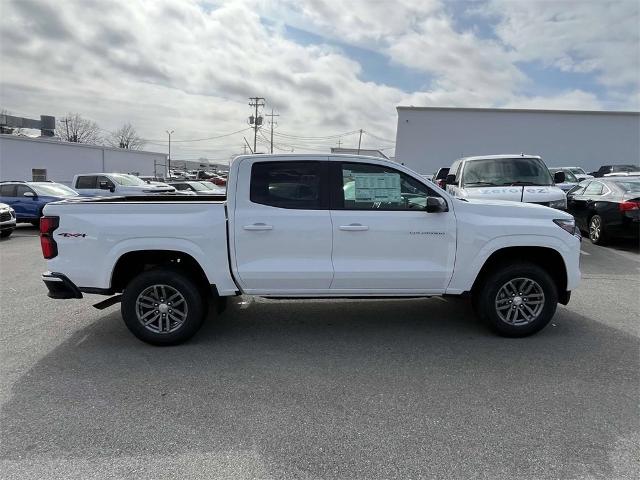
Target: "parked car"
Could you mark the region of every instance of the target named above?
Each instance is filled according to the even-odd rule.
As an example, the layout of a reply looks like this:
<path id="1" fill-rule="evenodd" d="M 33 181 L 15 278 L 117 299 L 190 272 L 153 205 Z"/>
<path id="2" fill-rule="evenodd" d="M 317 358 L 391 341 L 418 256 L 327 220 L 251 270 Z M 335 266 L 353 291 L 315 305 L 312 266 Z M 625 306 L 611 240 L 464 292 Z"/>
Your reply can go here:
<path id="1" fill-rule="evenodd" d="M 449 167 L 444 167 L 439 169 L 433 177 L 433 182 L 437 184 L 439 187 L 444 189 L 446 185 L 446 179 L 449 173 L 450 169 Z"/>
<path id="2" fill-rule="evenodd" d="M 568 169 L 558 168 L 549 168 L 550 173 L 555 176 L 556 172 L 564 172 L 565 176 L 564 182 L 556 183 L 556 186 L 566 193 L 574 187 L 580 182 L 575 175 Z"/>
<path id="3" fill-rule="evenodd" d="M 639 238 L 640 230 L 640 177 L 605 177 L 603 178 L 583 181 L 567 193 L 568 210 L 575 218 L 577 227 L 587 233 L 593 244 L 604 244 L 610 238 Z"/>
<path id="4" fill-rule="evenodd" d="M 4 203 L 0 203 L 0 238 L 5 238 L 9 237 L 14 230 L 16 226 L 16 219 L 15 212 L 11 206 Z"/>
<path id="5" fill-rule="evenodd" d="M 158 176 L 139 176 L 137 177 L 144 181 L 151 184 L 160 184 L 158 183 L 166 184 L 166 180 L 164 177 Z"/>
<path id="6" fill-rule="evenodd" d="M 148 183 L 133 175 L 118 173 L 91 173 L 89 174 L 81 174 L 74 177 L 72 184 L 74 189 L 83 195 L 88 196 L 123 196 L 176 193 L 174 188 L 165 184 L 156 185 Z"/>
<path id="7" fill-rule="evenodd" d="M 604 177 L 621 177 L 619 176 L 626 177 L 635 177 L 640 176 L 640 171 L 626 171 L 622 172 L 618 172 L 605 174 Z"/>
<path id="8" fill-rule="evenodd" d="M 45 205 L 52 202 L 70 198 L 77 197 L 78 193 L 65 185 L 51 182 L 0 181 L 0 202 L 7 204 L 12 207 L 15 212 L 17 222 L 27 222 L 37 226 L 42 215 L 42 211 Z"/>
<path id="9" fill-rule="evenodd" d="M 621 164 L 617 165 L 604 165 L 600 167 L 597 171 L 589 173 L 593 176 L 597 178 L 602 177 L 606 174 L 612 173 L 625 172 L 629 172 L 638 171 L 640 168 L 638 165 L 626 164 Z"/>
<path id="10" fill-rule="evenodd" d="M 221 191 L 217 190 L 217 191 L 205 185 L 205 182 L 197 181 L 181 181 L 179 182 L 169 182 L 169 185 L 175 188 L 179 193 L 187 192 L 191 192 L 196 195 L 203 195 L 207 196 L 216 195 L 224 195 L 224 190 Z"/>
<path id="11" fill-rule="evenodd" d="M 565 179 L 564 172 L 558 172 L 553 177 L 540 157 L 536 156 L 520 154 L 516 155 L 499 155 L 467 157 L 456 160 L 452 165 L 446 180 L 446 190 L 455 197 L 464 198 L 508 200 L 519 202 L 534 203 L 558 209 L 566 209 L 566 194 L 554 183 L 563 183 Z"/>
<path id="12" fill-rule="evenodd" d="M 216 194 L 221 195 L 225 195 L 226 193 L 226 187 L 222 187 L 215 184 L 210 181 L 204 180 L 200 181 L 200 183 L 201 183 L 207 188 Z"/>
<path id="13" fill-rule="evenodd" d="M 555 168 L 559 168 L 566 173 L 568 171 L 570 172 L 580 181 L 591 178 L 595 178 L 591 175 L 586 173 L 584 169 L 580 167 L 553 167 Z"/>
<path id="14" fill-rule="evenodd" d="M 124 323 L 140 340 L 159 345 L 177 344 L 191 337 L 202 325 L 210 296 L 221 311 L 228 296 L 243 294 L 270 297 L 408 297 L 470 294 L 477 315 L 502 336 L 525 336 L 541 330 L 552 318 L 558 302 L 566 305 L 579 280 L 580 237 L 571 214 L 542 206 L 494 200 L 486 201 L 456 199 L 402 164 L 374 157 L 330 155 L 321 160 L 311 155 L 242 155 L 232 161 L 228 196 L 204 203 L 200 198 L 141 197 L 113 203 L 107 198 L 47 205 L 41 228 L 41 245 L 49 271 L 42 276 L 52 298 L 82 298 L 83 292 L 111 295 L 123 292 L 95 305 L 100 309 L 120 301 Z M 346 195 L 345 186 L 353 183 L 354 195 Z"/>

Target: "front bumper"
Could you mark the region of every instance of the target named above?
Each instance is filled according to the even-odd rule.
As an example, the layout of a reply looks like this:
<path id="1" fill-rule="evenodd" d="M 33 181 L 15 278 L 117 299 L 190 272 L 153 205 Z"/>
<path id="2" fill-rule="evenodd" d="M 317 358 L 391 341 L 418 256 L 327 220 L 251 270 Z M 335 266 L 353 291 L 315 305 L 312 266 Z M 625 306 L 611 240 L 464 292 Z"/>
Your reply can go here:
<path id="1" fill-rule="evenodd" d="M 83 296 L 78 287 L 67 277 L 63 274 L 54 272 L 44 272 L 41 277 L 48 289 L 48 297 L 55 299 L 61 299 L 82 298 Z"/>

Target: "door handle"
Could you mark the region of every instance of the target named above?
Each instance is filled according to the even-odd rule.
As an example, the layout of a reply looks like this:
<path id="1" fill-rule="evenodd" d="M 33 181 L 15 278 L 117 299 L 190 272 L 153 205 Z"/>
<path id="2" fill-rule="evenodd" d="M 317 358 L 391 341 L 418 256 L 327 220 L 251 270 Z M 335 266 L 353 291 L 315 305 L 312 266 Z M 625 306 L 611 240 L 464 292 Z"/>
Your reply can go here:
<path id="1" fill-rule="evenodd" d="M 343 225 L 339 226 L 339 229 L 345 231 L 365 231 L 369 229 L 369 227 L 368 226 L 354 223 L 355 224 Z"/>
<path id="2" fill-rule="evenodd" d="M 272 230 L 273 226 L 265 224 L 266 223 L 255 223 L 251 225 L 247 225 L 243 226 L 244 231 L 245 230 L 252 231 L 261 231 Z"/>

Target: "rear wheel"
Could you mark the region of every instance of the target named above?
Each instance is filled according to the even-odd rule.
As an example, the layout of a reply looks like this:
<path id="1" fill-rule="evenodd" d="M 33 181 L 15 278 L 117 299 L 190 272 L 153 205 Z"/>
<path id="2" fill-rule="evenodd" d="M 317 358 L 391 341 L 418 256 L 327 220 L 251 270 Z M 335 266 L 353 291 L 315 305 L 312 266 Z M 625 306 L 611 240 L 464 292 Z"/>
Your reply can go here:
<path id="1" fill-rule="evenodd" d="M 164 268 L 159 268 L 144 272 L 133 279 L 124 290 L 121 307 L 122 316 L 125 323 L 131 332 L 141 340 L 154 345 L 173 345 L 181 343 L 192 337 L 202 325 L 206 311 L 205 300 L 199 288 L 181 272 L 174 269 Z"/>
<path id="2" fill-rule="evenodd" d="M 533 264 L 525 263 L 520 263 L 495 270 L 489 275 L 475 294 L 474 303 L 477 312 L 482 319 L 492 330 L 501 335 L 511 337 L 520 337 L 530 335 L 537 332 L 546 326 L 554 315 L 557 306 L 558 298 L 557 289 L 553 280 L 545 270 Z"/>
<path id="3" fill-rule="evenodd" d="M 601 217 L 598 215 L 594 215 L 589 222 L 589 237 L 592 243 L 598 245 L 603 245 L 606 240 L 604 228 L 604 224 Z"/>

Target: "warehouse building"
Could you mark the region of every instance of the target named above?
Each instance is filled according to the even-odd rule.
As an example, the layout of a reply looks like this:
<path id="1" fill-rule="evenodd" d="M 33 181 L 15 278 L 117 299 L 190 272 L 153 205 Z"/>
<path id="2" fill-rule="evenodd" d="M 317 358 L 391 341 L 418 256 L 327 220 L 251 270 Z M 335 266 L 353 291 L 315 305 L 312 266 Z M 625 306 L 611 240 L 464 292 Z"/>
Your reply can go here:
<path id="1" fill-rule="evenodd" d="M 138 175 L 146 175 L 165 176 L 167 154 L 66 142 L 48 138 L 35 138 L 2 134 L 0 138 L 0 180 L 13 180 L 38 181 L 51 180 L 68 185 L 70 185 L 75 174 L 98 172 L 108 172 L 131 173 Z"/>
<path id="2" fill-rule="evenodd" d="M 399 106 L 396 140 L 396 160 L 423 174 L 432 174 L 442 167 L 448 167 L 458 158 L 465 156 L 511 153 L 523 153 L 541 155 L 548 166 L 581 166 L 587 171 L 596 170 L 600 165 L 613 164 L 640 164 L 640 112 L 628 112 L 470 108 L 411 107 Z"/>

